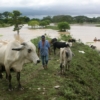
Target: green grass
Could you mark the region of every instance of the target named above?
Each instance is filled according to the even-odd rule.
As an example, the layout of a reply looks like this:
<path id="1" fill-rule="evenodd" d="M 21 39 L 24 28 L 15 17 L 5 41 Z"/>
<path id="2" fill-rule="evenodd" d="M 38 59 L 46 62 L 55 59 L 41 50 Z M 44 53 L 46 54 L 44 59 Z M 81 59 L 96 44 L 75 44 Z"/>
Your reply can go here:
<path id="1" fill-rule="evenodd" d="M 0 34 L 0 37 L 4 36 Z"/>
<path id="2" fill-rule="evenodd" d="M 57 26 L 47 26 L 44 28 L 48 29 L 59 30 Z"/>
<path id="3" fill-rule="evenodd" d="M 11 25 L 3 23 L 1 25 L 0 23 L 0 28 L 5 27 L 9 27 Z"/>
<path id="4" fill-rule="evenodd" d="M 55 55 L 54 56 L 53 51 L 50 56 L 51 60 L 49 60 L 48 69 L 46 70 L 43 69 L 41 63 L 37 65 L 31 64 L 25 64 L 21 73 L 21 81 L 22 85 L 24 88 L 24 90 L 16 90 L 18 89 L 14 87 L 17 86 L 16 75 L 16 73 L 12 73 L 12 84 L 14 88 L 14 91 L 11 92 L 7 91 L 8 86 L 8 82 L 5 78 L 5 72 L 3 79 L 0 79 L 0 100 L 99 100 L 100 98 L 100 57 L 98 53 L 94 50 L 93 50 L 86 45 L 82 44 L 74 43 L 72 48 L 71 48 L 73 52 L 75 55 L 72 60 L 71 63 L 71 65 L 69 71 L 66 71 L 66 74 L 64 75 L 59 74 L 60 69 L 59 66 L 59 55 Z M 37 44 L 40 39 L 40 37 L 37 37 L 39 38 L 32 40 L 37 47 Z M 85 52 L 84 54 L 80 53 L 79 54 L 79 50 L 83 50 Z M 57 85 L 61 86 L 57 89 L 56 89 L 53 87 Z M 61 37 L 64 38 L 66 41 L 68 37 L 65 36 L 65 37 Z M 59 50 L 57 50 L 57 53 L 59 53 Z"/>
<path id="5" fill-rule="evenodd" d="M 100 27 L 100 24 L 99 24 L 97 25 L 96 26 L 96 27 Z"/>

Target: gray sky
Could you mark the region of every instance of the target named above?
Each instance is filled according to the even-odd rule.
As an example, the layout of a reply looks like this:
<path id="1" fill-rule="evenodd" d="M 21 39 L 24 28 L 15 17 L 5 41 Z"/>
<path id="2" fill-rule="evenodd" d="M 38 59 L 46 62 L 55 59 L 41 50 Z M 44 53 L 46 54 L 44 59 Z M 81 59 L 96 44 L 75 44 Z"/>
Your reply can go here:
<path id="1" fill-rule="evenodd" d="M 84 15 L 90 17 L 98 17 L 100 14 L 100 0 L 0 0 L 0 13 L 4 12 L 5 11 L 21 10 L 19 11 L 24 15 L 28 16 L 32 16 L 36 17 L 39 16 L 41 17 L 45 15 L 47 16 L 48 15 L 70 15 L 74 16 L 79 15 Z"/>

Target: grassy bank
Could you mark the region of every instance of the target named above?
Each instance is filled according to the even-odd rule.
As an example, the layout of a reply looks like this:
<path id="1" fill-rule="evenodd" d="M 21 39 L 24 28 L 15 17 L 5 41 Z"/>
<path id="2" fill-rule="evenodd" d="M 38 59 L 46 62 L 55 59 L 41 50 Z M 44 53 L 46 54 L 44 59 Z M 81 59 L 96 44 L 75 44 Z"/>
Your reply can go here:
<path id="1" fill-rule="evenodd" d="M 0 23 L 0 28 L 5 27 L 9 27 L 11 25 L 3 23 L 1 25 Z"/>
<path id="2" fill-rule="evenodd" d="M 57 26 L 47 26 L 44 28 L 48 29 L 59 30 Z"/>
<path id="3" fill-rule="evenodd" d="M 66 75 L 61 75 L 59 72 L 59 55 L 55 55 L 52 53 L 51 53 L 49 62 L 47 71 L 43 69 L 41 63 L 37 65 L 30 64 L 26 64 L 23 68 L 22 72 L 21 73 L 21 82 L 24 88 L 24 90 L 20 91 L 21 90 L 17 90 L 16 85 L 17 87 L 16 74 L 14 73 L 12 73 L 12 82 L 14 89 L 13 93 L 6 90 L 8 87 L 8 82 L 5 78 L 5 72 L 4 74 L 4 78 L 2 79 L 0 79 L 0 100 L 99 100 L 100 98 L 100 57 L 98 53 L 87 46 L 83 44 L 74 43 L 72 49 L 71 47 L 72 50 L 75 55 L 72 60 L 70 70 L 68 71 L 66 71 Z M 41 39 L 39 38 L 32 40 L 37 47 L 37 42 Z M 63 41 L 64 40 L 66 40 L 70 37 L 62 36 Z M 85 52 L 84 54 L 79 52 L 79 50 L 83 50 Z M 59 88 L 55 88 L 55 86 L 59 86 Z M 59 53 L 59 50 L 56 51 Z"/>

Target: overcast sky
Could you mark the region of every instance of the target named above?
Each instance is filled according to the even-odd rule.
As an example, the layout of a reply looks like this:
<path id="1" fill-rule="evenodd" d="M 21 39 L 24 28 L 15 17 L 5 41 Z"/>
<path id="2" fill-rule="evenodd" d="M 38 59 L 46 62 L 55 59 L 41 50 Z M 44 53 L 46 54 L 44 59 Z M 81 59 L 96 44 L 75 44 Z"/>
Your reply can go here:
<path id="1" fill-rule="evenodd" d="M 98 17 L 100 14 L 100 0 L 0 0 L 0 13 L 5 12 L 3 11 L 7 11 L 20 10 L 20 11 L 23 15 L 30 16 L 35 16 L 33 17 L 48 15 L 70 15 L 74 16 L 79 15 L 85 15 L 89 17 Z"/>

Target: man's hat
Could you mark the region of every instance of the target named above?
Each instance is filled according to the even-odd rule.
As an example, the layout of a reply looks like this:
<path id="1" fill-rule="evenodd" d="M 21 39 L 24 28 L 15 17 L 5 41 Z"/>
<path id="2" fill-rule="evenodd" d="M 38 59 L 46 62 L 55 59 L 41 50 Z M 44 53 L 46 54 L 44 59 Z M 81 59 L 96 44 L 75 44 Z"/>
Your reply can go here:
<path id="1" fill-rule="evenodd" d="M 41 38 L 45 38 L 44 34 L 43 36 L 42 34 Z"/>

